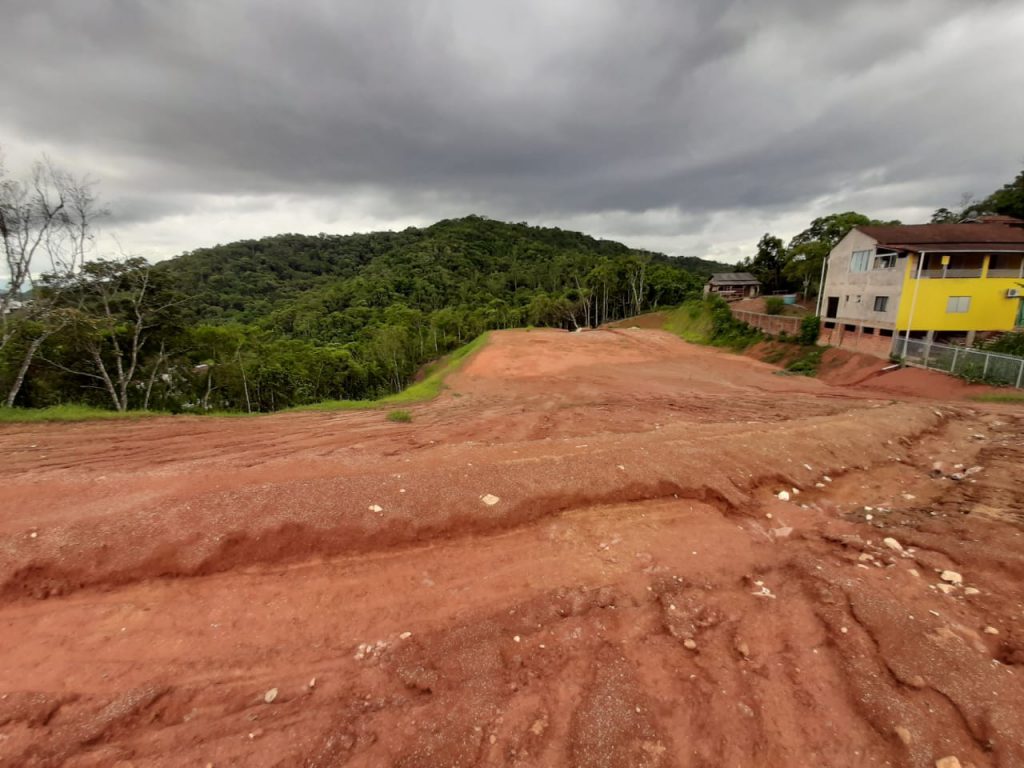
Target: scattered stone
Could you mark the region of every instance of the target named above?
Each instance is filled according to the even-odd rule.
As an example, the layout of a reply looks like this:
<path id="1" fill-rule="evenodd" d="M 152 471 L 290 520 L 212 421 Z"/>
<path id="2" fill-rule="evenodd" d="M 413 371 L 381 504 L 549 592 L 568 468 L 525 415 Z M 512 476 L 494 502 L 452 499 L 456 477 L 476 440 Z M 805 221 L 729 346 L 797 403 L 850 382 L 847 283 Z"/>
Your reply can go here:
<path id="1" fill-rule="evenodd" d="M 771 514 L 770 512 L 765 515 L 767 519 L 772 519 L 773 517 L 772 512 Z"/>
<path id="2" fill-rule="evenodd" d="M 858 560 L 864 562 L 874 560 L 874 556 L 872 554 L 864 552 L 858 556 Z"/>
<path id="3" fill-rule="evenodd" d="M 865 515 L 865 520 L 869 522 L 873 520 L 873 515 L 869 513 Z"/>
<path id="4" fill-rule="evenodd" d="M 936 585 L 938 589 L 942 592 L 947 595 L 954 593 L 956 588 L 952 584 L 941 583 Z"/>
<path id="5" fill-rule="evenodd" d="M 936 768 L 962 768 L 962 764 L 956 756 L 947 756 L 937 760 L 935 764 Z"/>
<path id="6" fill-rule="evenodd" d="M 908 569 L 908 573 L 917 578 L 920 578 L 920 574 L 916 569 L 912 568 Z"/>
<path id="7" fill-rule="evenodd" d="M 901 725 L 895 727 L 894 731 L 900 740 L 905 745 L 910 745 L 912 741 L 912 737 L 909 729 Z"/>
<path id="8" fill-rule="evenodd" d="M 972 587 L 964 587 L 964 594 L 970 596 L 976 595 L 980 594 L 980 590 L 976 588 Z"/>
<path id="9" fill-rule="evenodd" d="M 684 647 L 690 650 L 696 650 L 697 646 L 696 642 L 691 638 L 684 639 Z"/>
<path id="10" fill-rule="evenodd" d="M 496 504 L 500 501 L 500 498 L 492 494 L 487 493 L 481 497 L 481 501 L 488 506 L 492 506 Z"/>
<path id="11" fill-rule="evenodd" d="M 800 490 L 797 488 L 794 487 L 790 490 L 792 490 L 792 494 L 795 496 L 800 494 Z"/>
<path id="12" fill-rule="evenodd" d="M 813 467 L 809 464 L 805 463 L 804 466 L 808 471 L 813 471 Z"/>
<path id="13" fill-rule="evenodd" d="M 994 635 L 999 635 L 999 630 L 994 627 L 990 626 L 986 626 L 983 631 L 985 634 Z"/>
<path id="14" fill-rule="evenodd" d="M 908 501 L 912 501 L 916 499 L 916 495 L 908 493 L 903 493 L 902 496 L 903 499 Z"/>
<path id="15" fill-rule="evenodd" d="M 840 628 L 840 632 L 843 634 L 847 634 L 848 632 L 848 628 L 844 626 Z"/>
<path id="16" fill-rule="evenodd" d="M 963 581 L 963 578 L 961 574 L 957 572 L 949 570 L 945 570 L 940 574 L 940 578 L 944 581 L 957 585 L 961 585 Z"/>
<path id="17" fill-rule="evenodd" d="M 777 498 L 782 501 L 790 501 L 790 493 L 784 490 L 777 493 Z"/>
<path id="18" fill-rule="evenodd" d="M 968 476 L 976 474 L 984 470 L 981 466 L 974 466 L 965 470 L 964 474 Z"/>
<path id="19" fill-rule="evenodd" d="M 830 476 L 824 475 L 823 478 L 824 482 L 829 483 L 833 482 L 832 481 L 832 479 Z"/>
<path id="20" fill-rule="evenodd" d="M 405 631 L 399 635 L 400 639 L 405 640 L 409 639 L 412 635 L 412 633 L 408 631 Z"/>
<path id="21" fill-rule="evenodd" d="M 903 552 L 903 547 L 897 539 L 891 537 L 887 537 L 883 539 L 883 544 L 887 547 L 895 551 L 899 552 Z"/>
<path id="22" fill-rule="evenodd" d="M 736 649 L 739 654 L 745 659 L 749 658 L 750 654 L 749 646 L 744 642 L 741 641 L 736 644 Z"/>
<path id="23" fill-rule="evenodd" d="M 278 695 L 278 688 L 272 688 L 265 692 L 263 697 L 264 701 L 268 704 L 273 703 L 276 699 Z"/>
<path id="24" fill-rule="evenodd" d="M 816 482 L 815 485 L 816 488 L 824 488 L 826 487 L 824 483 L 820 482 Z"/>
<path id="25" fill-rule="evenodd" d="M 773 533 L 776 538 L 788 538 L 792 533 L 793 529 L 790 525 L 777 528 L 773 529 Z"/>
<path id="26" fill-rule="evenodd" d="M 379 513 L 383 512 L 383 508 L 376 504 L 369 506 L 368 510 L 375 513 Z"/>
<path id="27" fill-rule="evenodd" d="M 309 689 L 314 689 L 316 685 L 316 681 L 317 681 L 316 677 L 314 677 L 309 680 L 308 684 L 307 684 Z"/>
<path id="28" fill-rule="evenodd" d="M 517 635 L 513 637 L 513 641 L 517 643 L 520 643 L 521 641 L 521 637 Z"/>

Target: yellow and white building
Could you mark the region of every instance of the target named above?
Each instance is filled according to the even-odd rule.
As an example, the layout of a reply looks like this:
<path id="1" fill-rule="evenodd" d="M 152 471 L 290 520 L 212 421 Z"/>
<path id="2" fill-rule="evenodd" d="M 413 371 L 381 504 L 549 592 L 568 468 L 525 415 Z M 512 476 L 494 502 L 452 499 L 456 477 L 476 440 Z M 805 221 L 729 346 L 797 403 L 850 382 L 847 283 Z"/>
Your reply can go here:
<path id="1" fill-rule="evenodd" d="M 909 339 L 971 344 L 979 334 L 989 335 L 1024 328 L 1024 221 L 1002 216 L 985 216 L 955 224 L 856 226 L 829 253 L 818 313 L 823 319 L 822 342 L 883 356 L 899 351 L 898 341 Z"/>

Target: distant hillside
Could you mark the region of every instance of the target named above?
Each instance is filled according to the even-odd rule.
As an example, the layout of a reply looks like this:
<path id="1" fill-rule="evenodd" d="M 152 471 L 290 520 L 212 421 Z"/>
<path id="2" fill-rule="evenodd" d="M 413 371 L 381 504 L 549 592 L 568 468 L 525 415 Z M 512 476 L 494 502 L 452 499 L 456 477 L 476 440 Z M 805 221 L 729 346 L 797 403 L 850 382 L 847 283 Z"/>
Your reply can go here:
<path id="1" fill-rule="evenodd" d="M 672 257 L 632 249 L 618 242 L 596 239 L 578 232 L 501 222 L 474 216 L 396 232 L 314 236 L 287 234 L 200 249 L 159 264 L 157 268 L 169 276 L 184 294 L 191 297 L 196 320 L 267 323 L 270 315 L 277 312 L 275 322 L 284 321 L 281 330 L 296 331 L 287 318 L 299 313 L 343 311 L 352 307 L 382 307 L 397 303 L 428 312 L 459 305 L 486 303 L 495 300 L 526 306 L 538 290 L 550 293 L 582 289 L 599 278 L 603 291 L 616 275 L 605 274 L 621 270 L 629 258 L 645 259 L 652 268 L 651 295 L 643 297 L 656 304 L 679 299 L 679 278 L 692 287 L 691 274 L 702 279 L 714 271 L 729 270 L 730 266 L 694 257 Z M 592 273 L 601 264 L 604 278 Z M 545 318 L 533 317 L 532 321 L 545 324 Z M 530 319 L 523 313 L 515 322 Z"/>
<path id="2" fill-rule="evenodd" d="M 19 398 L 21 405 L 47 405 L 78 398 L 96 406 L 115 401 L 119 409 L 143 407 L 170 410 L 272 410 L 336 399 L 374 399 L 403 389 L 421 366 L 489 330 L 533 325 L 576 329 L 679 303 L 700 293 L 705 274 L 719 265 L 691 258 L 672 258 L 574 232 L 506 223 L 473 216 L 397 232 L 311 236 L 288 234 L 200 249 L 152 266 L 142 262 L 98 266 L 67 297 L 83 296 L 73 309 L 81 319 L 73 332 L 49 336 Z M 102 378 L 112 370 L 121 381 L 120 390 Z M 139 321 L 134 302 L 142 296 L 144 319 Z M 16 375 L 16 367 L 0 368 L 0 378 Z"/>

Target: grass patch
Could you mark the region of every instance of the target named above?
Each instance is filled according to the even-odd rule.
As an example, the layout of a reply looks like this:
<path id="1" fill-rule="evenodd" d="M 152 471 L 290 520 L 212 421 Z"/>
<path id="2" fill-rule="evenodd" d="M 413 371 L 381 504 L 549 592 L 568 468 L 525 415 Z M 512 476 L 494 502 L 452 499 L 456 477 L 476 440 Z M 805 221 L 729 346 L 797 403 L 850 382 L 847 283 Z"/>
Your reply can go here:
<path id="1" fill-rule="evenodd" d="M 763 338 L 763 334 L 756 329 L 734 318 L 727 304 L 720 297 L 711 297 L 706 299 L 694 299 L 686 302 L 676 309 L 666 312 L 666 319 L 663 328 L 690 342 L 726 348 L 735 351 L 742 351 Z"/>
<path id="2" fill-rule="evenodd" d="M 790 373 L 808 376 L 816 376 L 822 361 L 822 357 L 827 348 L 825 347 L 803 347 L 802 352 L 785 366 L 785 370 Z"/>
<path id="3" fill-rule="evenodd" d="M 407 423 L 412 421 L 412 414 L 406 410 L 395 410 L 388 413 L 387 418 L 388 421 L 400 423 Z"/>
<path id="4" fill-rule="evenodd" d="M 976 395 L 969 399 L 982 402 L 1011 403 L 1015 403 L 1024 404 L 1024 392 L 1008 392 L 1004 393 L 988 393 Z"/>
<path id="5" fill-rule="evenodd" d="M 124 412 L 112 411 L 85 405 L 67 404 L 38 408 L 12 408 L 0 407 L 0 423 L 75 422 L 98 420 L 128 420 L 169 415 L 161 412 L 139 410 Z"/>
<path id="6" fill-rule="evenodd" d="M 690 301 L 673 310 L 667 311 L 664 329 L 669 331 L 689 342 L 703 344 L 710 344 L 713 333 L 711 316 L 701 301 Z"/>

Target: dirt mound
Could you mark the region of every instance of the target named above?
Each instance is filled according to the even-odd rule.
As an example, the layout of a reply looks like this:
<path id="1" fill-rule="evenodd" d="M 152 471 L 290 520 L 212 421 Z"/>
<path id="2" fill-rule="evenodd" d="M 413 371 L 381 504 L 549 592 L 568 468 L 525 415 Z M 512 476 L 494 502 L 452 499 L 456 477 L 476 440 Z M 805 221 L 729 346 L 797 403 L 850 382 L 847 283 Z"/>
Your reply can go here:
<path id="1" fill-rule="evenodd" d="M 899 396 L 907 396 L 940 400 L 967 400 L 983 394 L 997 394 L 1006 391 L 984 385 L 970 384 L 958 378 L 934 371 L 908 367 L 887 372 L 864 384 L 874 390 Z"/>
<path id="2" fill-rule="evenodd" d="M 818 374 L 818 378 L 832 385 L 841 386 L 849 386 L 863 383 L 881 374 L 885 368 L 890 367 L 892 363 L 873 356 L 838 348 L 829 348 L 824 352 Z"/>
<path id="3" fill-rule="evenodd" d="M 931 765 L 948 754 L 975 765 L 1024 765 L 1024 620 L 1024 513 L 1016 481 L 1024 456 L 1024 418 L 981 407 L 889 396 L 776 373 L 770 365 L 692 345 L 657 330 L 617 330 L 575 334 L 544 331 L 496 333 L 433 403 L 413 406 L 411 424 L 387 423 L 382 412 L 292 414 L 256 419 L 156 419 L 138 423 L 10 426 L 0 429 L 4 456 L 0 526 L 0 655 L 0 765 L 510 766 Z"/>

